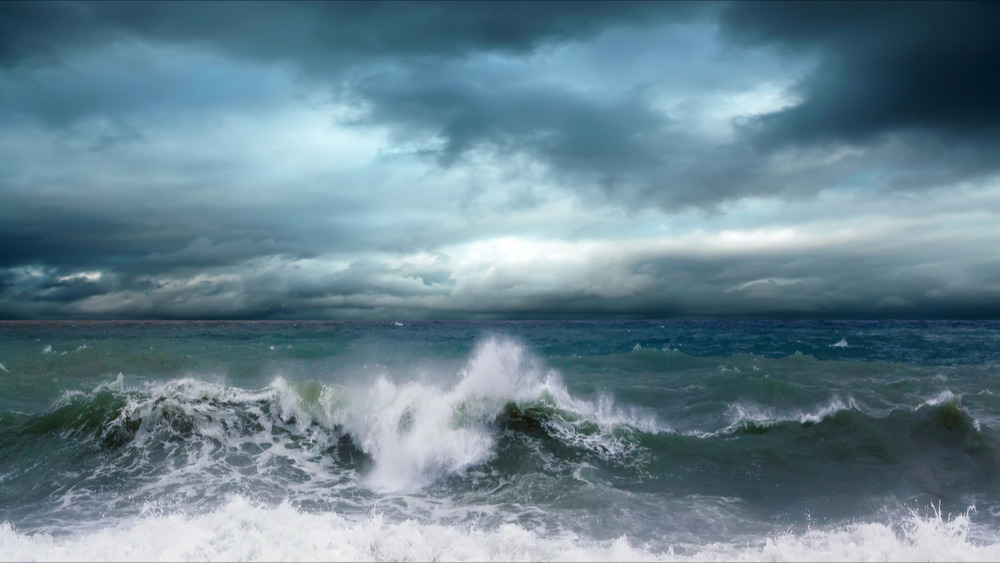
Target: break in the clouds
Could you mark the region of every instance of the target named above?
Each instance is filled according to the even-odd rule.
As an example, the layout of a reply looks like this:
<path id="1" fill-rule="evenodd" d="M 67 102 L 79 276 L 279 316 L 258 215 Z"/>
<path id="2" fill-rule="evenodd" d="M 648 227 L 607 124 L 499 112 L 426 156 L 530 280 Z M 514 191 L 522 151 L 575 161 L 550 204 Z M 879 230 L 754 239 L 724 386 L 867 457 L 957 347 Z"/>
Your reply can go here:
<path id="1" fill-rule="evenodd" d="M 0 12 L 0 318 L 545 318 L 684 317 L 979 318 L 1000 316 L 1000 78 L 1000 42 L 992 29 L 1000 10 L 994 3 L 335 2 L 7 3 Z"/>

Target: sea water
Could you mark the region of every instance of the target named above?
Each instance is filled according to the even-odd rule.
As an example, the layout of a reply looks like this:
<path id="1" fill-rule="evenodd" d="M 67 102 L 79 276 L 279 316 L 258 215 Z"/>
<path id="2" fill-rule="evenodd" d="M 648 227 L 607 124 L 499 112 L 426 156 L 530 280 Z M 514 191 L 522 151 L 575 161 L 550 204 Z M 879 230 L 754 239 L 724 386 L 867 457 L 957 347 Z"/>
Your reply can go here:
<path id="1" fill-rule="evenodd" d="M 802 322 L 608 321 L 598 322 L 0 322 L 0 560 L 1000 560 L 1000 322 Z"/>

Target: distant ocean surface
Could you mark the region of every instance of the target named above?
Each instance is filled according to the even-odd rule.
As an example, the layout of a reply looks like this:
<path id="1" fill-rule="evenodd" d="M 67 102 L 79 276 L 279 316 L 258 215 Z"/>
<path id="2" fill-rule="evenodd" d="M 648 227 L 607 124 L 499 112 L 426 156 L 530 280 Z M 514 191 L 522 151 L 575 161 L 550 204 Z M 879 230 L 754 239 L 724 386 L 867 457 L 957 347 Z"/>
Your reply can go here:
<path id="1" fill-rule="evenodd" d="M 807 322 L 610 321 L 593 322 L 0 322 L 0 560 L 491 560 L 1000 560 L 1000 322 Z"/>

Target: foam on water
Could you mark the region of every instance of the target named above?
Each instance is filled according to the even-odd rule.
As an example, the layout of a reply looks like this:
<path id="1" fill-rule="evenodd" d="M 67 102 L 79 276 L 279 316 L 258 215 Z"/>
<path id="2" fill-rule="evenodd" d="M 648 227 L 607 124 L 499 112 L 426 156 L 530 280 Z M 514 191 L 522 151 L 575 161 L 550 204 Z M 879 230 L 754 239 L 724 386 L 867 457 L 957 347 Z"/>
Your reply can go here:
<path id="1" fill-rule="evenodd" d="M 800 535 L 788 533 L 767 538 L 765 545 L 758 549 L 734 550 L 724 546 L 716 552 L 723 557 L 706 557 L 711 559 L 790 561 L 993 561 L 1000 557 L 1000 539 L 992 538 L 986 542 L 976 542 L 969 539 L 971 510 L 953 517 L 944 517 L 938 509 L 932 516 L 922 517 L 913 512 L 898 526 L 891 526 L 881 523 L 869 523 L 855 524 L 829 530 L 812 530 Z"/>
<path id="2" fill-rule="evenodd" d="M 418 561 L 443 560 L 474 561 L 717 561 L 721 560 L 770 561 L 828 560 L 833 561 L 994 561 L 1000 559 L 1000 543 L 996 538 L 981 543 L 969 539 L 970 517 L 968 513 L 952 517 L 911 515 L 899 524 L 865 523 L 804 532 L 775 534 L 757 541 L 678 546 L 659 551 L 632 542 L 624 536 L 608 541 L 594 541 L 569 533 L 540 533 L 507 523 L 490 529 L 478 529 L 475 524 L 454 526 L 422 523 L 415 520 L 388 521 L 379 513 L 353 521 L 336 514 L 302 512 L 285 503 L 268 509 L 235 496 L 219 509 L 205 514 L 187 516 L 180 514 L 145 516 L 91 532 L 54 537 L 48 534 L 22 534 L 6 523 L 0 525 L 0 560 L 48 561 L 59 560 L 110 561 L 141 560 L 231 560 L 236 561 L 285 560 Z"/>

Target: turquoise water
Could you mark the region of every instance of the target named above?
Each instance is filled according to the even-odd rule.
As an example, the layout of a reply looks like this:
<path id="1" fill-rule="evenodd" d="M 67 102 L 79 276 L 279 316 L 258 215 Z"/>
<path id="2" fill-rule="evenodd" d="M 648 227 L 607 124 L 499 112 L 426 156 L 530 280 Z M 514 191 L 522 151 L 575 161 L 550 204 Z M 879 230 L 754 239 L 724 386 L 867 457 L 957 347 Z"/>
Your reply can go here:
<path id="1" fill-rule="evenodd" d="M 170 559 L 563 559 L 860 559 L 997 559 L 1000 543 L 1000 322 L 646 322 L 452 322 L 384 323 L 184 322 L 0 323 L 0 559 Z"/>

